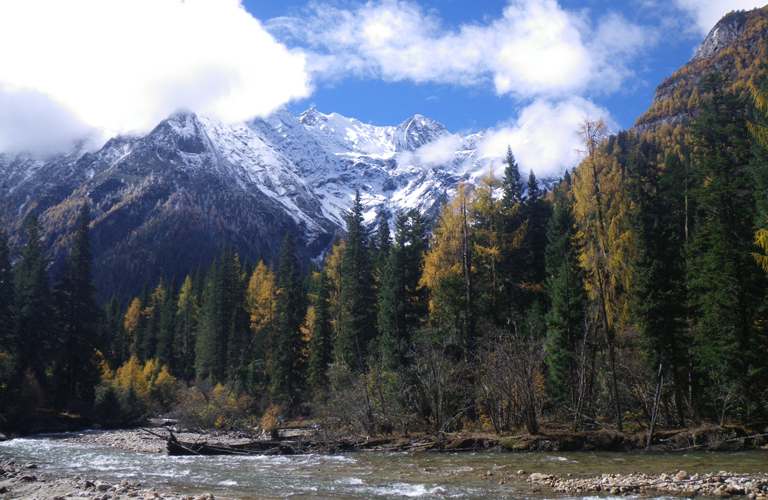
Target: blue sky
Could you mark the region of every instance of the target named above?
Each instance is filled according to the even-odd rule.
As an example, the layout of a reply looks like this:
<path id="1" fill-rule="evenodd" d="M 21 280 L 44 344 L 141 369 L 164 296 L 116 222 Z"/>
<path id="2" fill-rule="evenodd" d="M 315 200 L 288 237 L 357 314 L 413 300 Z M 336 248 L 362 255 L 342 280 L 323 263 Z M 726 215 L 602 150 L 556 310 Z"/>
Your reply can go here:
<path id="1" fill-rule="evenodd" d="M 473 0 L 269 1 L 257 0 L 12 0 L 0 2 L 0 45 L 17 49 L 0 51 L 0 151 L 60 151 L 85 134 L 100 140 L 116 134 L 146 131 L 180 107 L 227 122 L 265 115 L 280 105 L 298 113 L 312 106 L 324 113 L 335 112 L 377 125 L 394 125 L 418 113 L 442 122 L 451 132 L 472 133 L 486 128 L 485 152 L 500 155 L 510 143 L 524 169 L 532 168 L 540 175 L 556 174 L 576 161 L 573 130 L 584 116 L 603 115 L 614 130 L 629 128 L 649 106 L 655 87 L 690 58 L 711 27 L 728 11 L 758 7 L 761 3 L 748 0 Z"/>

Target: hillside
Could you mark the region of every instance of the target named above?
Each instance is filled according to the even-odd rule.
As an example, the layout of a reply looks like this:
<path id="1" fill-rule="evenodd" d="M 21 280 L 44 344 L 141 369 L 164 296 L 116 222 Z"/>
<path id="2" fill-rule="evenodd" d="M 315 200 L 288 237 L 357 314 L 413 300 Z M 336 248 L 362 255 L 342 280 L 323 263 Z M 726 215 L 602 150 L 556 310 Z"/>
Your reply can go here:
<path id="1" fill-rule="evenodd" d="M 634 129 L 640 132 L 654 131 L 665 125 L 672 127 L 689 122 L 698 115 L 699 96 L 696 88 L 705 74 L 714 71 L 724 72 L 731 76 L 731 89 L 746 96 L 748 82 L 759 81 L 765 77 L 766 71 L 761 58 L 766 52 L 766 33 L 768 33 L 768 6 L 750 11 L 732 12 L 725 16 L 714 26 L 700 46 L 692 59 L 657 87 L 650 108 L 644 114 L 637 118 Z"/>

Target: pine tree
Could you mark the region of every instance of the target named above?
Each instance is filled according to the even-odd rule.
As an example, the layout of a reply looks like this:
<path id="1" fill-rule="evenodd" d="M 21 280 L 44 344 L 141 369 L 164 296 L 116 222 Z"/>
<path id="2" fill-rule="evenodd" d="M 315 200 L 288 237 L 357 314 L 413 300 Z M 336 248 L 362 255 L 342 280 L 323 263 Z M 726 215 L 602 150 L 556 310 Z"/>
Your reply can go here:
<path id="1" fill-rule="evenodd" d="M 524 207 L 526 201 L 525 188 L 517 163 L 511 150 L 508 146 L 504 177 L 501 184 L 503 195 L 501 201 L 502 209 L 501 214 L 503 218 L 500 234 L 503 243 L 499 257 L 498 273 L 501 278 L 501 286 L 499 290 L 499 309 L 494 314 L 497 323 L 509 323 L 513 325 L 521 323 L 526 309 L 525 293 L 526 271 L 529 266 L 524 245 L 528 222 Z"/>
<path id="2" fill-rule="evenodd" d="M 159 306 L 160 308 L 157 347 L 155 358 L 158 360 L 158 365 L 163 366 L 168 366 L 172 374 L 177 374 L 181 373 L 180 366 L 177 365 L 174 353 L 174 341 L 176 333 L 176 325 L 178 296 L 175 278 L 173 278 L 166 288 L 163 302 Z"/>
<path id="3" fill-rule="evenodd" d="M 276 302 L 276 328 L 274 342 L 274 361 L 271 379 L 272 381 L 271 398 L 273 402 L 282 404 L 291 409 L 298 403 L 305 371 L 302 355 L 304 348 L 301 329 L 304 323 L 306 310 L 305 295 L 302 285 L 302 279 L 298 264 L 293 236 L 287 232 L 281 249 L 277 277 L 278 292 Z"/>
<path id="4" fill-rule="evenodd" d="M 702 115 L 690 128 L 695 148 L 694 161 L 699 185 L 692 194 L 698 205 L 688 262 L 688 281 L 694 318 L 696 371 L 702 383 L 702 402 L 722 416 L 736 394 L 754 395 L 765 378 L 765 342 L 757 334 L 755 327 L 762 319 L 759 313 L 764 296 L 765 276 L 760 272 L 751 256 L 755 209 L 747 168 L 750 158 L 750 139 L 746 125 L 744 104 L 733 95 L 725 91 L 726 78 L 720 74 L 708 74 L 702 81 Z"/>
<path id="5" fill-rule="evenodd" d="M 335 353 L 336 359 L 354 369 L 362 369 L 368 352 L 369 342 L 376 337 L 375 284 L 366 228 L 363 223 L 363 215 L 359 192 L 358 191 L 351 212 L 346 218 L 347 232 L 345 236 L 345 247 L 342 261 L 341 284 L 341 292 L 342 316 L 339 334 L 335 344 Z"/>
<path id="6" fill-rule="evenodd" d="M 428 240 L 425 220 L 417 210 L 411 210 L 406 213 L 398 215 L 395 226 L 396 236 L 381 276 L 381 286 L 379 298 L 378 326 L 381 337 L 381 344 L 384 363 L 389 369 L 398 369 L 405 365 L 407 352 L 414 332 L 420 326 L 428 311 L 427 291 L 419 284 Z"/>
<path id="7" fill-rule="evenodd" d="M 390 228 L 386 212 L 380 211 L 377 216 L 378 222 L 377 232 L 375 240 L 374 265 L 374 269 L 376 274 L 379 279 L 383 268 L 386 264 L 390 251 L 392 243 L 390 233 Z"/>
<path id="8" fill-rule="evenodd" d="M 60 405 L 89 408 L 93 403 L 95 396 L 94 389 L 99 380 L 99 359 L 97 354 L 99 335 L 99 309 L 96 302 L 96 290 L 91 269 L 92 257 L 90 246 L 90 214 L 89 207 L 86 202 L 80 211 L 72 248 L 61 271 L 55 291 L 58 312 L 59 336 L 56 349 L 57 359 L 54 377 L 58 389 L 56 393 Z"/>
<path id="9" fill-rule="evenodd" d="M 175 364 L 177 368 L 177 375 L 184 380 L 192 380 L 194 376 L 194 360 L 196 331 L 200 313 L 197 296 L 194 292 L 192 276 L 187 275 L 181 288 L 177 304 L 176 335 L 174 341 Z"/>
<path id="10" fill-rule="evenodd" d="M 106 346 L 106 350 L 105 354 L 110 366 L 114 369 L 123 365 L 130 358 L 130 340 L 124 326 L 125 310 L 123 306 L 114 295 L 108 303 L 102 307 L 102 320 L 100 345 Z"/>
<path id="11" fill-rule="evenodd" d="M 547 324 L 546 359 L 548 370 L 547 387 L 551 395 L 557 400 L 567 405 L 574 405 L 578 399 L 577 354 L 577 343 L 583 335 L 584 301 L 585 297 L 576 244 L 576 226 L 568 184 L 564 181 L 555 191 L 554 213 L 547 226 L 547 246 L 545 252 L 547 285 L 550 307 L 545 319 Z"/>
<path id="12" fill-rule="evenodd" d="M 53 305 L 50 278 L 47 269 L 48 260 L 44 257 L 42 244 L 43 232 L 36 216 L 30 216 L 25 222 L 22 228 L 22 236 L 25 242 L 20 251 L 20 260 L 15 269 L 16 302 L 15 307 L 16 324 L 15 343 L 15 352 L 20 375 L 29 370 L 42 388 L 46 386 L 46 372 L 53 359 L 55 316 Z"/>
<path id="13" fill-rule="evenodd" d="M 531 300 L 536 300 L 536 295 L 541 296 L 541 289 L 546 276 L 545 269 L 546 265 L 545 258 L 545 251 L 547 244 L 547 226 L 552 213 L 552 207 L 543 197 L 543 193 L 534 174 L 532 170 L 529 175 L 527 187 L 527 196 L 523 210 L 524 216 L 528 221 L 526 233 L 523 245 L 527 270 L 525 281 L 537 290 Z"/>
<path id="14" fill-rule="evenodd" d="M 502 202 L 507 209 L 510 209 L 517 205 L 522 204 L 525 200 L 525 190 L 521 175 L 519 171 L 519 167 L 510 147 L 508 146 L 506 161 L 507 164 L 502 182 L 503 194 Z"/>
<path id="15" fill-rule="evenodd" d="M 224 380 L 226 371 L 227 337 L 227 327 L 231 317 L 225 313 L 224 283 L 221 266 L 218 260 L 214 260 L 206 275 L 203 288 L 203 300 L 195 345 L 195 373 L 199 379 L 210 379 L 213 384 Z"/>
<path id="16" fill-rule="evenodd" d="M 245 373 L 243 369 L 250 354 L 251 343 L 250 322 L 250 316 L 246 306 L 246 302 L 248 283 L 246 279 L 246 271 L 240 262 L 239 256 L 230 247 L 222 257 L 222 270 L 224 278 L 225 308 L 225 313 L 228 317 L 227 326 L 227 357 L 226 361 L 227 371 L 227 378 L 245 381 Z"/>
<path id="17" fill-rule="evenodd" d="M 325 272 L 320 273 L 320 286 L 314 306 L 315 317 L 314 330 L 310 346 L 310 356 L 308 366 L 308 382 L 313 391 L 317 393 L 324 389 L 327 384 L 327 369 L 333 359 L 333 333 L 330 303 L 331 282 Z"/>
<path id="18" fill-rule="evenodd" d="M 13 311 L 15 296 L 13 274 L 7 236 L 5 232 L 0 230 L 0 352 L 7 354 L 12 352 L 14 341 L 14 333 L 15 321 Z"/>
<path id="19" fill-rule="evenodd" d="M 685 306 L 687 299 L 685 277 L 685 223 L 684 194 L 679 187 L 684 185 L 676 156 L 670 154 L 663 169 L 653 160 L 659 153 L 649 144 L 644 142 L 638 146 L 629 164 L 632 179 L 633 227 L 638 243 L 638 254 L 634 264 L 633 309 L 642 333 L 650 372 L 658 375 L 657 384 L 661 387 L 664 378 L 673 382 L 673 391 L 678 423 L 684 424 L 684 400 L 689 363 L 687 346 L 691 342 L 687 337 L 687 311 Z"/>

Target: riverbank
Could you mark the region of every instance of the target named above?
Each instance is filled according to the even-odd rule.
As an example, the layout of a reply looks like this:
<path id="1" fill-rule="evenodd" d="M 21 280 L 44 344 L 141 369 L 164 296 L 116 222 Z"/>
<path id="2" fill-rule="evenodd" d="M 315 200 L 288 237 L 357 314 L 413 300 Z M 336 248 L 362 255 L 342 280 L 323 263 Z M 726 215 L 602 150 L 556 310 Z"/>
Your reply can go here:
<path id="1" fill-rule="evenodd" d="M 65 438 L 23 439 L 8 448 L 16 460 L 12 477 L 0 479 L 13 481 L 13 495 L 0 494 L 0 498 L 36 498 L 40 500 L 75 497 L 103 500 L 108 498 L 173 499 L 206 497 L 185 497 L 173 492 L 147 489 L 141 486 L 164 484 L 172 490 L 198 494 L 210 492 L 221 498 L 275 498 L 288 491 L 322 492 L 329 498 L 369 498 L 383 494 L 388 498 L 401 498 L 403 490 L 414 496 L 434 491 L 451 492 L 451 496 L 476 499 L 506 497 L 550 498 L 625 495 L 644 497 L 733 497 L 740 500 L 767 500 L 766 451 L 703 453 L 697 450 L 681 453 L 433 453 L 439 450 L 469 448 L 487 439 L 498 444 L 499 439 L 465 434 L 436 440 L 427 436 L 390 437 L 374 440 L 361 438 L 356 453 L 295 455 L 291 457 L 203 457 L 190 460 L 164 456 L 168 426 L 143 430 L 91 432 Z M 239 433 L 186 433 L 174 427 L 174 435 L 186 442 L 203 441 L 221 446 L 234 446 L 248 441 L 250 437 Z M 46 480 L 38 469 L 24 467 L 24 460 L 33 460 L 56 472 L 62 477 Z M 286 447 L 310 440 L 305 430 L 291 429 L 292 434 L 305 433 L 301 439 L 279 441 Z M 432 453 L 386 453 L 394 447 Z M 104 445 L 133 451 L 129 453 L 105 449 Z M 21 480 L 26 473 L 37 476 L 34 480 Z"/>
<path id="2" fill-rule="evenodd" d="M 675 473 L 664 473 L 659 475 L 633 474 L 622 475 L 616 474 L 603 474 L 599 477 L 574 479 L 535 473 L 531 474 L 527 480 L 535 487 L 544 487 L 555 492 L 579 496 L 586 496 L 596 493 L 608 493 L 616 495 L 659 494 L 686 497 L 702 496 L 715 497 L 747 496 L 750 500 L 768 500 L 768 474 L 741 474 L 724 471 L 715 473 L 690 475 L 683 470 Z"/>
<path id="3" fill-rule="evenodd" d="M 129 482 L 125 480 L 115 483 L 102 481 L 98 479 L 88 479 L 77 476 L 69 478 L 57 477 L 49 474 L 34 463 L 17 464 L 13 461 L 5 461 L 0 464 L 0 496 L 3 500 L 10 499 L 59 500 L 73 498 L 93 500 L 215 500 L 213 495 L 206 493 L 199 496 L 185 496 L 167 489 L 145 488 L 140 484 Z"/>
<path id="4" fill-rule="evenodd" d="M 438 436 L 423 434 L 396 435 L 371 437 L 361 436 L 331 436 L 317 433 L 310 427 L 293 427 L 280 430 L 280 442 L 274 442 L 274 447 L 265 446 L 257 447 L 279 454 L 334 453 L 357 451 L 403 452 L 458 452 L 462 451 L 531 452 L 595 452 L 599 451 L 620 452 L 646 451 L 647 434 L 643 432 L 633 433 L 620 433 L 612 431 L 573 432 L 561 430 L 551 430 L 535 436 L 524 434 L 509 436 L 501 436 L 485 433 L 460 433 Z M 178 442 L 197 445 L 202 444 L 223 448 L 229 447 L 238 448 L 254 442 L 254 436 L 241 432 L 195 432 L 174 427 L 156 427 L 148 430 L 140 429 L 119 430 L 85 434 L 67 439 L 141 452 L 162 453 L 167 451 L 167 441 L 172 431 Z M 768 434 L 758 429 L 746 429 L 742 427 L 702 427 L 694 429 L 667 430 L 656 433 L 647 451 L 660 453 L 697 449 L 703 451 L 768 450 Z M 256 442 L 265 442 L 263 438 Z"/>

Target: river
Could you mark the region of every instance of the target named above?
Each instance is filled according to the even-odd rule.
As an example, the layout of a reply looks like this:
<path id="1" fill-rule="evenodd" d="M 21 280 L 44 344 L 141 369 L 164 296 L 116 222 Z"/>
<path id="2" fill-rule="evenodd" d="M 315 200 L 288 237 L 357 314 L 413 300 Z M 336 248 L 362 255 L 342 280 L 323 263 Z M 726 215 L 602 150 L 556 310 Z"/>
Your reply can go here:
<path id="1" fill-rule="evenodd" d="M 181 493 L 191 495 L 209 492 L 220 498 L 230 498 L 254 500 L 286 498 L 381 499 L 411 498 L 434 499 L 450 498 L 473 499 L 540 499 L 563 497 L 552 493 L 536 492 L 524 481 L 509 479 L 518 471 L 581 476 L 614 473 L 642 472 L 655 474 L 685 470 L 691 474 L 722 471 L 756 473 L 768 471 L 767 455 L 764 451 L 671 453 L 667 454 L 619 453 L 375 453 L 361 452 L 336 455 L 218 457 L 171 457 L 161 454 L 139 453 L 103 446 L 61 440 L 69 434 L 15 439 L 0 443 L 0 456 L 21 462 L 34 461 L 46 472 L 65 477 L 79 476 L 114 482 L 125 480 L 147 486 L 167 486 Z"/>

